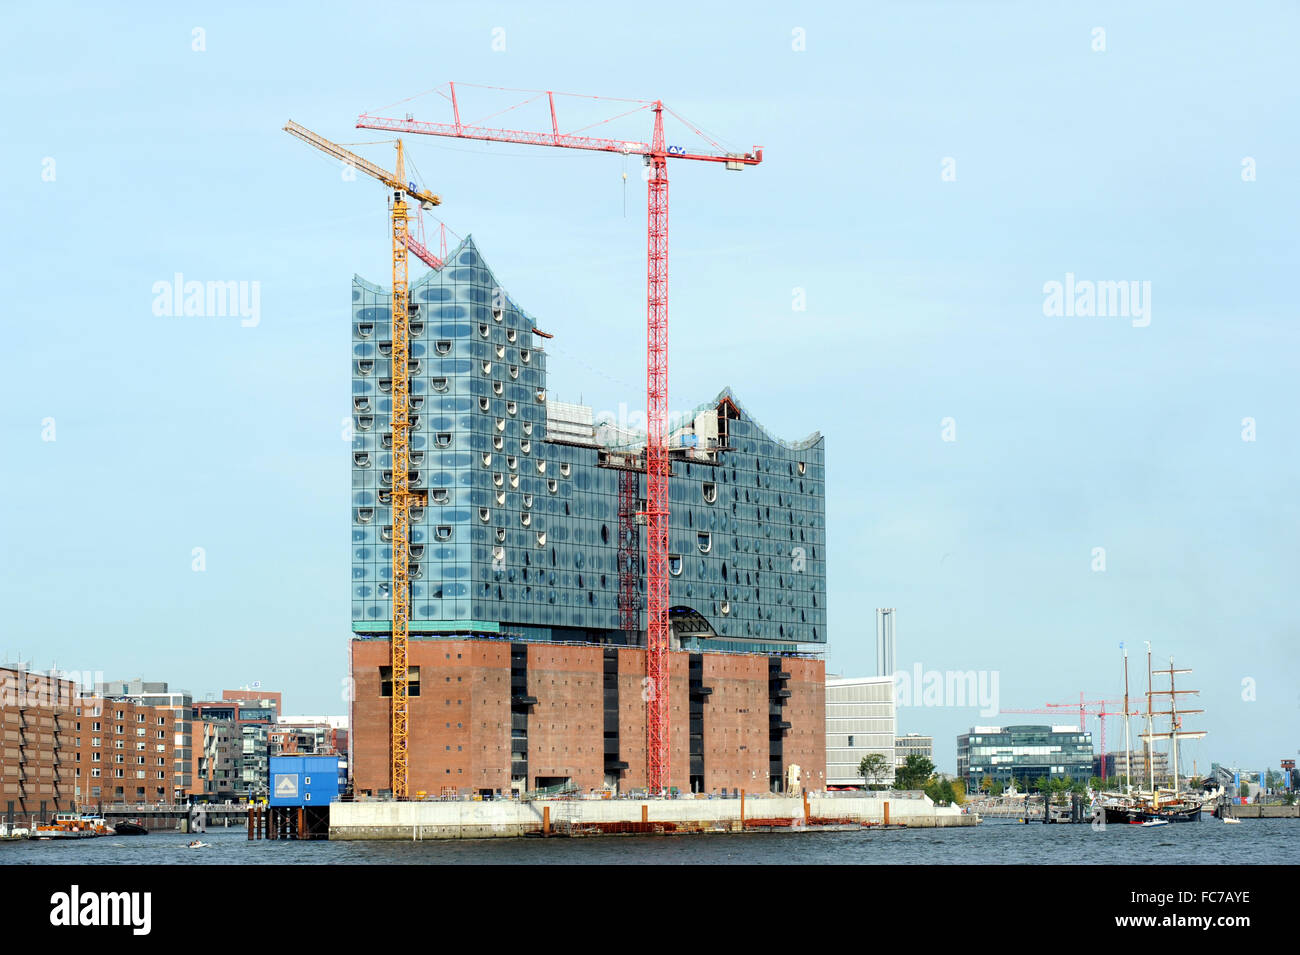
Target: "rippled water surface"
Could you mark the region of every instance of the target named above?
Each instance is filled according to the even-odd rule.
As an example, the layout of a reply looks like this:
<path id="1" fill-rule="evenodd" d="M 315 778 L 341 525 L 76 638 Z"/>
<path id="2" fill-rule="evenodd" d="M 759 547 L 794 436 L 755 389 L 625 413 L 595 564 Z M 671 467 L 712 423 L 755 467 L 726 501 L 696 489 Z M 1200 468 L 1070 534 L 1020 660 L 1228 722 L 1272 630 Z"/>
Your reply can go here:
<path id="1" fill-rule="evenodd" d="M 1052 825 L 987 822 L 973 828 L 653 837 L 549 838 L 379 842 L 249 842 L 243 828 L 211 829 L 202 837 L 212 848 L 189 850 L 186 845 L 194 836 L 164 831 L 141 837 L 108 837 L 70 842 L 0 842 L 0 864 L 368 864 L 684 864 L 921 864 L 1016 863 L 1224 864 L 1300 862 L 1300 820 L 1244 820 L 1234 827 L 1212 820 L 1151 829 L 1116 824 L 1099 831 L 1088 825 Z"/>

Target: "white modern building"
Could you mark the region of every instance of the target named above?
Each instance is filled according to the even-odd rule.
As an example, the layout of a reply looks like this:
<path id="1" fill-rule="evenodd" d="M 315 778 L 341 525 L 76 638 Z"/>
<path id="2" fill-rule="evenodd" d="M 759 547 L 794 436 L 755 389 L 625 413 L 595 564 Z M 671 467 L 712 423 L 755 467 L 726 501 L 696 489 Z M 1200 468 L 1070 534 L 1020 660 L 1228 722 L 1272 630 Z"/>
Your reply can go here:
<path id="1" fill-rule="evenodd" d="M 890 675 L 873 677 L 828 679 L 826 685 L 826 783 L 831 786 L 850 786 L 868 783 L 887 785 L 893 783 L 895 760 L 894 751 L 896 722 L 893 679 Z M 878 753 L 884 757 L 886 770 L 879 778 L 865 780 L 858 771 L 861 760 L 870 753 Z"/>

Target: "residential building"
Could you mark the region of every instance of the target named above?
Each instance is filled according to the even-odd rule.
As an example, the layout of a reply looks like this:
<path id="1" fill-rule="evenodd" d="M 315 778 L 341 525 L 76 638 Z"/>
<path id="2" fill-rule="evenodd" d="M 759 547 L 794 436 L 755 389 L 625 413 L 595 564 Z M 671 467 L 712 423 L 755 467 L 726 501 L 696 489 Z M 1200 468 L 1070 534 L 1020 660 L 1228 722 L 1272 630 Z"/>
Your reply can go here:
<path id="1" fill-rule="evenodd" d="M 152 706 L 125 699 L 108 699 L 93 696 L 80 698 L 74 708 L 75 793 L 78 806 L 99 808 L 113 804 L 170 803 L 174 797 L 176 721 L 180 711 L 173 708 Z"/>
<path id="2" fill-rule="evenodd" d="M 171 783 L 172 787 L 171 797 L 173 802 L 180 803 L 185 801 L 193 785 L 192 696 L 188 691 L 170 690 L 166 682 L 147 682 L 137 678 L 130 680 L 110 681 L 96 684 L 95 695 L 109 700 L 123 700 L 147 705 L 170 712 L 173 734 Z"/>
<path id="3" fill-rule="evenodd" d="M 32 672 L 23 664 L 0 666 L 0 810 L 6 820 L 32 820 L 75 808 L 75 749 L 73 732 L 74 712 L 79 689 L 75 682 L 57 675 Z"/>

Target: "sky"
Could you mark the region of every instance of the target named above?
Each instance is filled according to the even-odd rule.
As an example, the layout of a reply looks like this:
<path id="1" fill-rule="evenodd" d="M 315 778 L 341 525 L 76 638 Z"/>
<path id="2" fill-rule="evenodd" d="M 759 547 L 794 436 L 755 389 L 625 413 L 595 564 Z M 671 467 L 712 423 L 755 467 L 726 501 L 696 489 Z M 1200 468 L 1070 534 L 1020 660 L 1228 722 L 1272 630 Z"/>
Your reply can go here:
<path id="1" fill-rule="evenodd" d="M 1075 4 L 929 1 L 747 6 L 566 4 L 563 14 L 522 3 L 268 6 L 248 3 L 13 8 L 0 41 L 5 128 L 0 137 L 0 257 L 5 285 L 0 524 L 0 656 L 34 666 L 164 681 L 201 695 L 259 682 L 297 713 L 343 713 L 349 620 L 350 285 L 354 274 L 388 284 L 385 191 L 281 131 L 289 118 L 391 167 L 386 133 L 353 128 L 362 111 L 449 122 L 447 99 L 429 91 L 457 80 L 466 122 L 526 98 L 467 85 L 660 100 L 729 151 L 764 147 L 763 164 L 737 173 L 689 161 L 670 165 L 670 408 L 688 409 L 729 385 L 767 430 L 793 441 L 818 430 L 827 438 L 828 670 L 849 676 L 875 673 L 875 607 L 895 607 L 899 669 L 980 675 L 1005 710 L 1121 697 L 1123 644 L 1140 687 L 1147 640 L 1158 665 L 1188 667 L 1205 740 L 1184 745 L 1184 763 L 1273 767 L 1300 748 L 1297 454 L 1296 211 L 1300 194 L 1300 125 L 1295 95 L 1300 15 L 1291 4 Z M 444 198 L 438 214 L 455 236 L 471 234 L 498 278 L 548 332 L 550 394 L 612 412 L 644 408 L 645 191 L 638 158 L 409 136 L 412 177 Z M 955 737 L 975 724 L 1071 721 L 1071 714 L 994 716 L 949 698 L 899 709 L 899 731 L 934 734 L 939 768 L 955 770 Z M 246 317 L 165 315 L 157 288 L 185 281 L 244 283 Z M 1128 315 L 1052 307 L 1052 284 L 1125 283 L 1142 309 Z M 557 97 L 559 127 L 573 132 L 638 104 Z M 648 140 L 651 119 L 640 109 L 588 134 Z M 546 130 L 550 115 L 539 103 L 491 118 L 500 125 Z M 670 117 L 668 143 L 708 147 Z"/>

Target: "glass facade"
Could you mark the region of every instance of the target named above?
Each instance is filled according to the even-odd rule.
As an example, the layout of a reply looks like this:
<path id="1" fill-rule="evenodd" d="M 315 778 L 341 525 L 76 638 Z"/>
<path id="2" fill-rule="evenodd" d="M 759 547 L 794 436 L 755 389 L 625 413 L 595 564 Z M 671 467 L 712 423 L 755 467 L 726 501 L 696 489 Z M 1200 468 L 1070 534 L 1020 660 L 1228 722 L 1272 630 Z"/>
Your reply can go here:
<path id="1" fill-rule="evenodd" d="M 984 777 L 1002 784 L 1032 782 L 1039 778 L 1070 778 L 1075 781 L 1087 781 L 1094 774 L 1091 733 L 1069 726 L 1027 725 L 1003 727 L 975 727 L 968 733 L 958 737 L 958 775 L 966 781 L 969 791 L 975 792 Z"/>
<path id="2" fill-rule="evenodd" d="M 428 503 L 411 511 L 411 636 L 484 633 L 527 639 L 623 642 L 619 624 L 619 455 L 637 451 L 575 435 L 552 414 L 548 430 L 547 357 L 533 319 L 505 293 L 469 238 L 449 253 L 443 269 L 428 271 L 410 285 L 411 487 L 426 492 Z M 826 642 L 824 439 L 818 434 L 794 444 L 769 436 L 726 390 L 673 429 L 670 492 L 670 602 L 680 646 L 773 651 Z M 354 632 L 384 639 L 390 628 L 391 532 L 391 431 L 390 297 L 387 290 L 355 277 L 352 295 L 352 611 Z M 645 633 L 644 535 L 637 548 L 639 629 Z M 637 493 L 643 509 L 646 482 L 640 473 Z"/>

